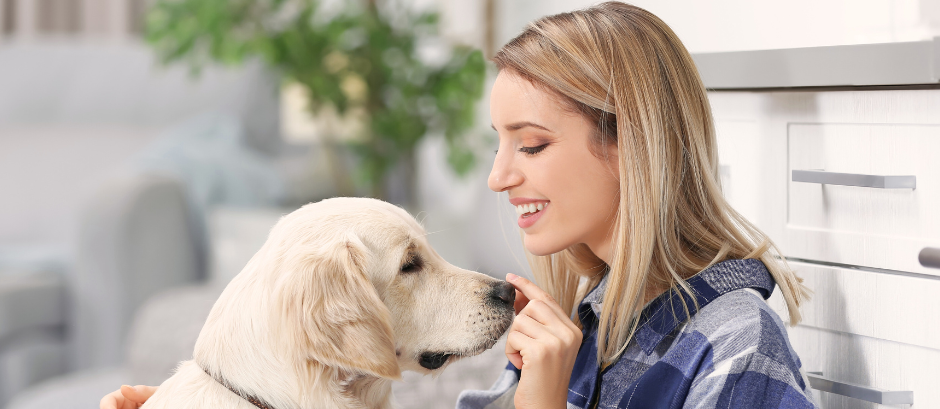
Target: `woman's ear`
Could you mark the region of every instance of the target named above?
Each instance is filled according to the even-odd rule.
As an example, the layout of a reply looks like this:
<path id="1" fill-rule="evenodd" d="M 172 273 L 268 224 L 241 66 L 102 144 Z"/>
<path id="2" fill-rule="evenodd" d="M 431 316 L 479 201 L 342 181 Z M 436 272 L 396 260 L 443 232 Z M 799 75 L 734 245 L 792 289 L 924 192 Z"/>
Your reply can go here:
<path id="1" fill-rule="evenodd" d="M 307 340 L 309 358 L 327 365 L 396 380 L 401 378 L 389 313 L 366 274 L 365 267 L 368 253 L 361 241 L 351 238 L 329 250 L 327 254 L 320 254 L 307 262 L 300 280 L 305 282 L 297 290 L 301 292 L 294 302 L 300 301 L 301 324 Z"/>

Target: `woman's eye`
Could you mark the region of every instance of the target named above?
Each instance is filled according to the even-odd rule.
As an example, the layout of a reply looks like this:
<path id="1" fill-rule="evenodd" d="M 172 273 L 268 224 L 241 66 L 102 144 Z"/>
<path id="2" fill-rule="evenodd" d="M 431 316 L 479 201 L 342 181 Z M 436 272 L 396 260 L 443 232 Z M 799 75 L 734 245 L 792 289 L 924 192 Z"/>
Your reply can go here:
<path id="1" fill-rule="evenodd" d="M 533 147 L 523 147 L 519 149 L 519 151 L 524 153 L 527 155 L 533 155 L 538 153 L 544 150 L 548 145 L 548 143 Z"/>

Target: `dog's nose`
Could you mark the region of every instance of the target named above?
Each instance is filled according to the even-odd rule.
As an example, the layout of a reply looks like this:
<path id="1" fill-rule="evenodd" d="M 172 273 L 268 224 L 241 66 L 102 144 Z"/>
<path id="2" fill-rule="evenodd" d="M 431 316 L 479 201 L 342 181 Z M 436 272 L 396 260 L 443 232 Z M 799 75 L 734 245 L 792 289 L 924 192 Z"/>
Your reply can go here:
<path id="1" fill-rule="evenodd" d="M 503 281 L 492 284 L 490 295 L 490 298 L 498 302 L 504 303 L 511 307 L 513 306 L 515 298 L 515 288 L 510 283 Z"/>

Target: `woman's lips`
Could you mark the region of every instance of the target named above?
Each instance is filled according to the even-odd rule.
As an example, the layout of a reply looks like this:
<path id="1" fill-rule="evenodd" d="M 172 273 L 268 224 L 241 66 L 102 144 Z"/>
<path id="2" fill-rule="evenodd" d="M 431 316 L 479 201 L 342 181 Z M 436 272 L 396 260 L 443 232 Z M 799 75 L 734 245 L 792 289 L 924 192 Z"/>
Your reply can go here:
<path id="1" fill-rule="evenodd" d="M 541 218 L 543 214 L 549 208 L 549 203 L 545 203 L 542 209 L 537 211 L 533 213 L 525 213 L 519 216 L 518 221 L 517 221 L 520 228 L 525 229 L 531 226 L 535 223 Z"/>

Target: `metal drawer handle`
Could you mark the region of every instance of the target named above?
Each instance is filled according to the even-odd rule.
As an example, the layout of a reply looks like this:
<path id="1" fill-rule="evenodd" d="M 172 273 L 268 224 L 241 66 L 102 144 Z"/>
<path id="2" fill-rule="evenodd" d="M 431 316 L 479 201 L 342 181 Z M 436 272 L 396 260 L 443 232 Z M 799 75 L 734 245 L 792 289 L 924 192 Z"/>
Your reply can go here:
<path id="1" fill-rule="evenodd" d="M 940 248 L 925 247 L 920 251 L 918 259 L 921 265 L 925 267 L 932 268 L 936 268 L 940 269 Z"/>
<path id="2" fill-rule="evenodd" d="M 800 182 L 838 185 L 890 189 L 898 189 L 903 188 L 916 189 L 916 176 L 911 175 L 897 176 L 872 175 L 828 172 L 821 170 L 792 170 L 792 181 Z"/>
<path id="3" fill-rule="evenodd" d="M 812 388 L 823 391 L 880 404 L 913 404 L 913 391 L 888 391 L 846 382 L 840 382 L 825 377 L 820 373 L 807 372 L 807 377 Z"/>

